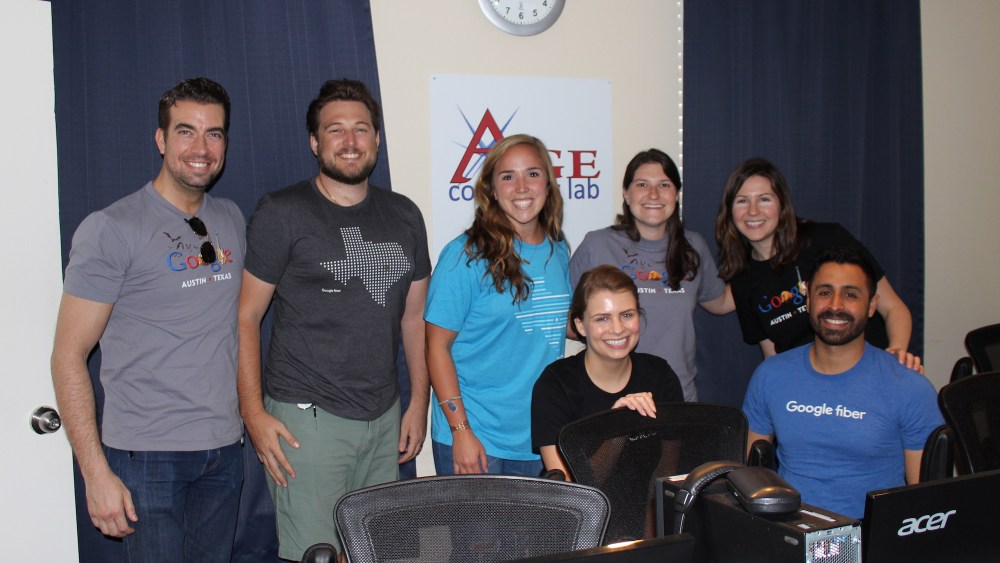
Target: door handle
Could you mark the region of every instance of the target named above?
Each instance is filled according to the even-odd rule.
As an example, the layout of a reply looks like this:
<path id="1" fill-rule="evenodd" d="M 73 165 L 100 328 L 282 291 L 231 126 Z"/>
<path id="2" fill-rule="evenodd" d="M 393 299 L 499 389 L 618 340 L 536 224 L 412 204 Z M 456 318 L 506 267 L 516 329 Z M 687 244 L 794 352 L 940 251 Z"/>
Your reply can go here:
<path id="1" fill-rule="evenodd" d="M 42 435 L 58 431 L 62 427 L 61 419 L 58 413 L 54 408 L 46 406 L 40 406 L 33 411 L 30 422 L 31 428 L 38 434 Z"/>

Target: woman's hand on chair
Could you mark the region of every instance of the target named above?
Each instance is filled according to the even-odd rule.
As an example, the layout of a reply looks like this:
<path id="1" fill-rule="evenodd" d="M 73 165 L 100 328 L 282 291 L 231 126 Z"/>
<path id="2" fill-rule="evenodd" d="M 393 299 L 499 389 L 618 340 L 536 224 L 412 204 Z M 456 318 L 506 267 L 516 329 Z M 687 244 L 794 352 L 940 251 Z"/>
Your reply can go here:
<path id="1" fill-rule="evenodd" d="M 652 418 L 656 418 L 656 406 L 651 392 L 643 392 L 626 395 L 617 400 L 611 409 L 624 407 L 637 412 L 642 415 Z"/>

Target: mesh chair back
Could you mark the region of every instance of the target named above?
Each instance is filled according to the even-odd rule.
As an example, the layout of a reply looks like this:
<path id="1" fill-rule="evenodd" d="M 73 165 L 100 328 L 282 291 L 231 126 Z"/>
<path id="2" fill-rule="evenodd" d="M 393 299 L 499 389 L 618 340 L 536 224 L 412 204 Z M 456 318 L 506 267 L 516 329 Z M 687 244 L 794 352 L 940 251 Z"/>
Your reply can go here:
<path id="1" fill-rule="evenodd" d="M 336 526 L 350 563 L 407 562 L 494 562 L 593 547 L 601 544 L 609 513 L 609 501 L 601 491 L 584 485 L 544 479 L 495 475 L 460 475 L 422 478 L 379 485 L 348 493 L 340 499 L 335 508 Z"/>
<path id="2" fill-rule="evenodd" d="M 1000 371 L 1000 324 L 995 324 L 976 329 L 968 333 L 965 340 L 965 346 L 973 360 L 977 372 Z"/>
<path id="3" fill-rule="evenodd" d="M 655 478 L 682 474 L 707 461 L 724 460 L 742 463 L 745 457 L 748 422 L 739 408 L 701 403 L 666 403 L 657 405 L 657 415 L 655 419 L 642 416 L 628 409 L 606 411 L 576 421 L 563 428 L 558 439 L 558 447 L 575 482 L 596 487 L 607 493 L 613 507 L 604 543 L 655 536 L 655 511 L 654 496 Z"/>
<path id="4" fill-rule="evenodd" d="M 975 368 L 974 363 L 971 357 L 966 356 L 960 358 L 955 363 L 952 370 L 949 382 L 953 382 L 965 377 L 973 374 Z"/>
<path id="5" fill-rule="evenodd" d="M 969 376 L 944 386 L 939 392 L 938 399 L 939 405 L 946 421 L 956 434 L 959 447 L 959 455 L 972 473 L 996 469 L 1000 469 L 1000 372 L 989 372 Z"/>

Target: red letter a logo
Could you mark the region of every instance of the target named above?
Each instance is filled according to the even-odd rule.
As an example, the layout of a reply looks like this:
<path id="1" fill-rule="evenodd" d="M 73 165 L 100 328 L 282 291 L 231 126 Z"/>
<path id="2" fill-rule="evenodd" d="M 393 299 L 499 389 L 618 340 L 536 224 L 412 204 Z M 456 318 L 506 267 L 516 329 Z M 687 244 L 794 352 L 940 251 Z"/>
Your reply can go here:
<path id="1" fill-rule="evenodd" d="M 489 109 L 487 109 L 466 150 L 451 180 L 453 184 L 465 183 L 471 180 L 465 174 L 472 158 L 476 154 L 485 155 L 489 153 L 490 147 L 479 147 L 486 132 L 488 132 L 492 135 L 494 143 L 502 139 L 503 135 L 501 130 L 492 115 Z"/>

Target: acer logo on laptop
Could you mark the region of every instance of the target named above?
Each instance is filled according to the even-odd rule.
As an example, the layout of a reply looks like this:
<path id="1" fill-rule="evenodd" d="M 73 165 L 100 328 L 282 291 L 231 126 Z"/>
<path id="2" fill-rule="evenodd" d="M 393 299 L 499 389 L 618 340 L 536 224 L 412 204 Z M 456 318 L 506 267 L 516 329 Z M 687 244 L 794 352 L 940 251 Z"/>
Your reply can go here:
<path id="1" fill-rule="evenodd" d="M 907 518 L 903 520 L 903 526 L 896 532 L 900 536 L 907 536 L 915 533 L 917 534 L 935 530 L 944 529 L 947 524 L 948 518 L 957 513 L 957 509 L 948 511 L 925 515 L 915 518 Z"/>

